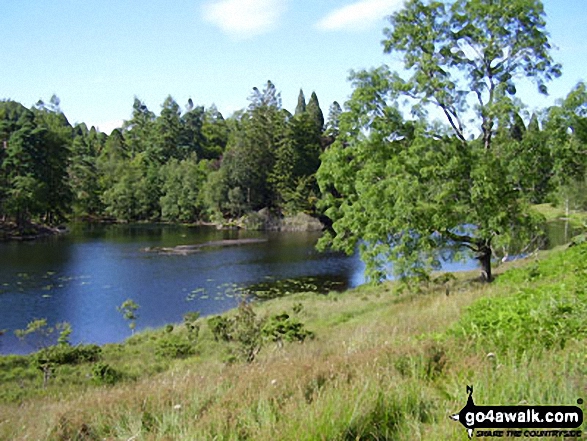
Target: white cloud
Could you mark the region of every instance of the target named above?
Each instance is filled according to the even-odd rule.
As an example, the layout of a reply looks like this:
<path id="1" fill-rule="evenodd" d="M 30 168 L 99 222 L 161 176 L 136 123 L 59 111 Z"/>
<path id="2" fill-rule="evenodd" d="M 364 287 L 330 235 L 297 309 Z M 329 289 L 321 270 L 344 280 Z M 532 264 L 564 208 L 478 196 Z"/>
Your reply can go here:
<path id="1" fill-rule="evenodd" d="M 404 0 L 362 0 L 342 7 L 331 12 L 317 23 L 316 27 L 321 30 L 329 31 L 344 30 L 361 30 L 369 27 L 386 16 L 391 14 L 402 6 Z"/>
<path id="2" fill-rule="evenodd" d="M 218 0 L 203 5 L 203 15 L 205 20 L 217 26 L 224 32 L 236 38 L 246 38 L 265 33 L 273 29 L 281 16 L 285 10 L 286 0 Z"/>

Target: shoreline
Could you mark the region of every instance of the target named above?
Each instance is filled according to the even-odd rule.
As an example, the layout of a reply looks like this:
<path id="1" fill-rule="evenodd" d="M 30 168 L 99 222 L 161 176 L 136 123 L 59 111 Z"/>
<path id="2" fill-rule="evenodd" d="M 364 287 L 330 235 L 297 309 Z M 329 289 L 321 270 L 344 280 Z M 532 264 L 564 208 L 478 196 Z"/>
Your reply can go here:
<path id="1" fill-rule="evenodd" d="M 63 235 L 68 233 L 69 229 L 64 226 L 53 227 L 45 225 L 32 223 L 22 228 L 18 228 L 14 223 L 0 223 L 0 242 L 17 241 L 30 241 L 55 236 Z"/>

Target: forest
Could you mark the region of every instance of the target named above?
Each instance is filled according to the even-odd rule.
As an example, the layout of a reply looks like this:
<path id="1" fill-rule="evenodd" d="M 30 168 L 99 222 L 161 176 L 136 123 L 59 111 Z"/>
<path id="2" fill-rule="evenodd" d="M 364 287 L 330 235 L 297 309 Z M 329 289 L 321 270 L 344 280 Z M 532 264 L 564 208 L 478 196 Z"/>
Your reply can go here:
<path id="1" fill-rule="evenodd" d="M 54 95 L 47 104 L 40 101 L 30 110 L 15 101 L 0 102 L 0 137 L 3 147 L 0 151 L 1 176 L 0 187 L 0 212 L 5 220 L 24 226 L 31 221 L 52 224 L 75 220 L 156 221 L 177 222 L 220 221 L 265 208 L 280 216 L 302 212 L 316 215 L 316 205 L 319 195 L 315 175 L 320 163 L 320 154 L 335 135 L 340 106 L 336 103 L 331 106 L 330 119 L 326 125 L 316 94 L 312 94 L 307 104 L 302 90 L 294 115 L 282 108 L 280 94 L 269 80 L 262 91 L 254 87 L 247 108 L 226 119 L 215 107 L 196 106 L 190 99 L 183 110 L 170 96 L 165 100 L 158 116 L 136 97 L 132 107 L 132 118 L 108 135 L 84 124 L 71 125 L 61 110 L 59 99 Z"/>
<path id="2" fill-rule="evenodd" d="M 267 208 L 282 216 L 303 211 L 318 216 L 322 194 L 315 180 L 321 155 L 338 137 L 342 109 L 336 101 L 331 105 L 326 123 L 315 92 L 307 104 L 301 90 L 294 115 L 281 107 L 280 94 L 269 80 L 263 91 L 253 88 L 248 107 L 226 119 L 215 107 L 195 106 L 190 99 L 183 110 L 170 96 L 166 99 L 158 116 L 136 97 L 132 107 L 132 118 L 108 135 L 82 123 L 72 126 L 60 108 L 59 98 L 53 96 L 48 104 L 40 101 L 30 109 L 17 102 L 6 100 L 0 101 L 0 171 L 0 210 L 3 220 L 25 225 L 29 221 L 57 224 L 76 219 L 185 222 L 212 221 L 237 217 L 251 211 Z M 560 104 L 525 119 L 518 113 L 507 114 L 495 133 L 496 143 L 503 148 L 508 175 L 522 195 L 533 203 L 553 202 L 574 210 L 587 208 L 587 189 L 585 182 L 587 131 L 587 92 L 585 84 L 579 83 Z"/>

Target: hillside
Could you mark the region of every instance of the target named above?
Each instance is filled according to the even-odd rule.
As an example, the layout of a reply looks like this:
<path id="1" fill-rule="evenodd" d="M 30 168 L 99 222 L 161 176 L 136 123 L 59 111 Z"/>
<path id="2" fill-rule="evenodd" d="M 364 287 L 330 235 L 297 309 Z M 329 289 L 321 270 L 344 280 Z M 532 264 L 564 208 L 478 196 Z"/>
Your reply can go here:
<path id="1" fill-rule="evenodd" d="M 182 325 L 137 334 L 123 344 L 104 346 L 98 361 L 58 365 L 43 390 L 42 375 L 31 366 L 32 357 L 13 356 L 0 358 L 0 439 L 81 440 L 191 440 L 195 439 L 238 440 L 329 440 L 382 439 L 414 440 L 468 439 L 464 428 L 447 417 L 466 404 L 466 385 L 474 385 L 477 405 L 535 404 L 572 405 L 587 395 L 587 244 L 582 244 L 499 266 L 494 284 L 479 284 L 472 274 L 457 274 L 455 278 L 438 275 L 431 283 L 400 292 L 401 285 L 392 283 L 325 295 L 305 293 L 256 304 L 245 313 L 233 310 L 227 317 L 239 317 L 230 342 L 222 341 L 222 333 L 212 334 L 210 321 L 201 318 L 188 329 Z M 289 324 L 297 336 L 304 334 L 304 343 L 266 341 L 252 362 L 240 361 L 247 340 L 239 337 L 254 328 L 260 317 L 273 317 L 276 324 Z M 274 319 L 286 311 L 288 319 Z"/>

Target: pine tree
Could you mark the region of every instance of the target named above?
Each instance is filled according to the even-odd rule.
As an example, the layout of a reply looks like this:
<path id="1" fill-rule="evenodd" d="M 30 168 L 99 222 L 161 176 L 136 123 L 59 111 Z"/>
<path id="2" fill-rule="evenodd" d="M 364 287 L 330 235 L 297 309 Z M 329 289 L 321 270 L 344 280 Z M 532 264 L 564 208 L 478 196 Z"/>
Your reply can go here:
<path id="1" fill-rule="evenodd" d="M 301 88 L 298 97 L 297 105 L 295 110 L 295 114 L 296 116 L 301 114 L 305 112 L 306 110 L 306 104 L 304 94 L 302 89 Z"/>
<path id="2" fill-rule="evenodd" d="M 313 91 L 311 97 L 306 108 L 307 113 L 310 115 L 316 126 L 319 131 L 322 132 L 324 127 L 324 118 L 323 113 L 320 107 L 316 93 Z"/>

